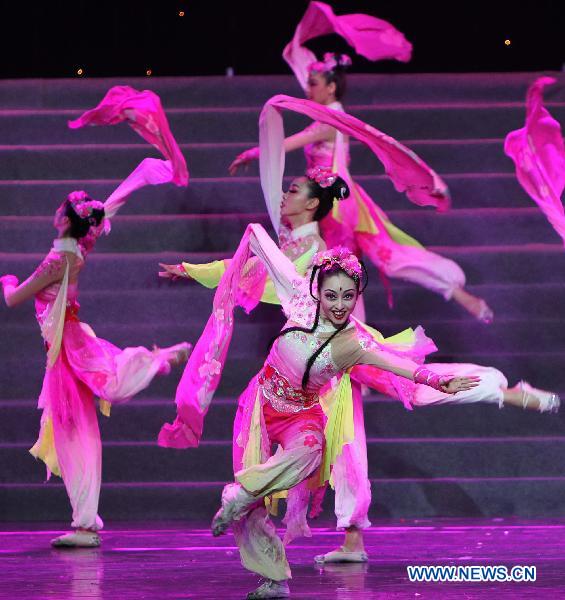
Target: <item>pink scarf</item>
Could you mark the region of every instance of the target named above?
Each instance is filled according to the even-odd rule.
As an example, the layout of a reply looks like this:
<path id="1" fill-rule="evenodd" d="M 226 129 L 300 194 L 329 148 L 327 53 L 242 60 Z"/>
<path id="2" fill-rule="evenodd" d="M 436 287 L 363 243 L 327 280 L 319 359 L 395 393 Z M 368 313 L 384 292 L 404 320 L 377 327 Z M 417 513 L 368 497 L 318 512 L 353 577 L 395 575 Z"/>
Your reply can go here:
<path id="1" fill-rule="evenodd" d="M 538 205 L 565 243 L 565 213 L 561 198 L 565 185 L 565 149 L 560 124 L 554 119 L 543 105 L 543 91 L 546 86 L 555 83 L 556 79 L 549 77 L 540 77 L 530 87 L 527 94 L 527 114 L 524 128 L 509 133 L 506 137 L 504 151 L 514 161 L 516 168 L 516 175 L 523 188 Z"/>
<path id="2" fill-rule="evenodd" d="M 193 350 L 177 388 L 175 399 L 177 407 L 177 416 L 173 424 L 164 424 L 158 436 L 158 445 L 165 447 L 180 448 L 197 447 L 202 434 L 204 419 L 221 378 L 233 332 L 234 318 L 233 313 L 236 306 L 245 304 L 244 294 L 240 289 L 240 282 L 251 254 L 249 238 L 256 226 L 249 224 L 234 256 L 220 281 L 214 297 L 212 312 L 204 330 Z"/>
<path id="3" fill-rule="evenodd" d="M 439 176 L 419 157 L 411 150 L 393 138 L 347 113 L 334 110 L 309 100 L 299 99 L 284 95 L 278 95 L 271 98 L 265 105 L 260 116 L 260 161 L 261 183 L 273 226 L 280 222 L 280 200 L 282 196 L 282 179 L 285 161 L 284 144 L 284 131 L 281 110 L 285 109 L 304 114 L 316 121 L 332 126 L 345 135 L 349 135 L 365 144 L 374 153 L 384 166 L 387 175 L 393 183 L 397 191 L 406 193 L 407 197 L 414 203 L 421 206 L 434 206 L 440 211 L 448 210 L 450 203 L 450 198 L 447 186 Z"/>
<path id="4" fill-rule="evenodd" d="M 187 186 L 189 176 L 185 160 L 175 139 L 170 130 L 168 122 L 159 97 L 153 91 L 145 90 L 140 92 L 128 86 L 115 86 L 110 89 L 96 108 L 87 111 L 76 120 L 69 121 L 68 125 L 72 130 L 89 125 L 113 125 L 126 121 L 134 130 L 163 154 L 166 159 L 170 160 L 173 167 L 173 177 L 172 182 L 179 186 Z"/>
<path id="5" fill-rule="evenodd" d="M 320 36 L 335 33 L 344 38 L 350 46 L 354 48 L 357 53 L 372 61 L 387 59 L 395 59 L 405 63 L 411 59 L 412 46 L 401 33 L 389 23 L 375 17 L 363 14 L 349 14 L 336 16 L 328 4 L 316 1 L 310 3 L 295 32 L 293 39 L 288 43 L 283 52 L 283 57 L 292 69 L 302 88 L 306 88 L 308 76 L 308 67 L 317 60 L 315 54 L 302 45 L 307 41 Z"/>

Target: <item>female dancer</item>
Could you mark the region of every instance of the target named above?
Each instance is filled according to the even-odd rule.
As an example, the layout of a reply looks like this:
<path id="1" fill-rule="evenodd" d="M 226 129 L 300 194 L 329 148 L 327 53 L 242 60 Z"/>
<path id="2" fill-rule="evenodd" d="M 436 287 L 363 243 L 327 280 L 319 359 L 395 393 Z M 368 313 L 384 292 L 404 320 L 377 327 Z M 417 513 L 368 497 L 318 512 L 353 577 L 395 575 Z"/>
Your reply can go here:
<path id="1" fill-rule="evenodd" d="M 344 244 L 351 248 L 358 256 L 367 255 L 385 277 L 403 279 L 420 285 L 443 296 L 447 300 L 453 299 L 479 320 L 485 322 L 492 321 L 493 313 L 484 300 L 477 297 L 465 290 L 465 275 L 456 263 L 425 249 L 414 239 L 393 225 L 384 212 L 373 201 L 361 186 L 353 181 L 348 171 L 349 153 L 349 138 L 337 132 L 335 128 L 320 122 L 314 122 L 305 129 L 285 139 L 284 148 L 286 153 L 303 147 L 308 167 L 319 166 L 329 167 L 338 172 L 348 183 L 353 197 L 321 221 L 322 236 L 328 247 Z M 306 91 L 308 99 L 336 111 L 344 112 L 341 102 L 346 90 L 346 79 L 345 70 L 350 60 L 343 55 L 326 54 L 324 62 L 316 62 L 310 65 Z M 230 174 L 234 175 L 239 167 L 259 158 L 259 148 L 255 147 L 240 154 L 229 167 Z"/>
<path id="2" fill-rule="evenodd" d="M 377 377 L 373 368 L 356 367 L 351 371 L 355 437 L 336 459 L 332 474 L 335 493 L 335 511 L 338 529 L 345 531 L 344 543 L 338 549 L 315 557 L 316 562 L 364 562 L 369 560 L 364 548 L 362 530 L 370 526 L 368 516 L 371 500 L 371 485 L 369 481 L 362 401 L 357 385 L 365 384 L 388 396 L 398 399 L 398 394 L 386 377 Z M 285 243 L 281 243 L 280 250 L 294 262 L 298 272 L 304 274 L 310 265 L 302 263 L 317 250 L 325 250 L 325 244 L 319 236 L 318 220 L 330 212 L 335 198 L 348 197 L 347 187 L 336 174 L 318 167 L 307 171 L 306 175 L 293 180 L 283 196 L 280 209 L 281 219 L 290 232 Z M 479 385 L 470 390 L 453 395 L 444 393 L 424 385 L 416 385 L 413 397 L 407 408 L 443 403 L 496 403 L 500 406 L 517 406 L 542 412 L 558 410 L 560 400 L 556 394 L 533 388 L 525 381 L 509 389 L 506 377 L 498 369 L 467 363 L 430 363 L 428 368 L 443 375 L 479 375 L 481 379 Z M 230 261 L 218 261 L 216 265 L 192 265 L 186 262 L 175 265 L 162 265 L 166 270 L 160 276 L 180 277 L 187 271 L 201 282 L 204 277 L 210 283 L 215 276 L 218 281 Z M 272 281 L 268 279 L 261 300 L 278 303 Z M 242 467 L 236 455 L 235 471 Z M 325 186 L 333 178 L 333 183 Z"/>
<path id="3" fill-rule="evenodd" d="M 275 341 L 262 370 L 252 381 L 240 399 L 234 434 L 234 463 L 243 467 L 236 473 L 236 483 L 225 486 L 221 507 L 213 521 L 213 533 L 219 536 L 232 524 L 244 566 L 266 578 L 266 582 L 248 598 L 287 597 L 290 572 L 282 544 L 265 512 L 263 497 L 289 489 L 287 520 L 291 537 L 307 529 L 305 518 L 310 489 L 329 478 L 331 466 L 342 450 L 344 443 L 353 440 L 352 405 L 348 370 L 361 363 L 385 371 L 402 398 L 412 393 L 415 381 L 430 385 L 449 393 L 470 389 L 478 384 L 478 377 L 439 377 L 410 358 L 425 356 L 434 346 L 421 329 L 406 333 L 411 343 L 376 341 L 349 319 L 363 286 L 363 270 L 357 258 L 343 247 L 316 254 L 311 279 L 301 277 L 290 260 L 283 255 L 261 226 L 250 225 L 219 287 L 212 315 L 189 363 L 179 387 L 188 386 L 182 395 L 177 394 L 177 421 L 160 432 L 173 441 L 177 434 L 200 437 L 205 406 L 217 385 L 225 357 L 218 336 L 233 327 L 232 304 L 228 295 L 238 293 L 239 280 L 251 249 L 267 268 L 288 319 L 287 324 Z M 326 400 L 327 422 L 324 442 L 324 417 L 320 402 L 320 392 L 336 376 L 341 376 L 341 384 Z M 270 457 L 271 443 L 279 443 L 282 449 Z M 321 466 L 321 475 L 315 475 Z"/>
<path id="4" fill-rule="evenodd" d="M 78 318 L 78 281 L 86 256 L 105 227 L 105 216 L 112 216 L 124 202 L 124 194 L 142 185 L 141 179 L 155 168 L 170 178 L 170 164 L 148 158 L 120 187 L 105 204 L 91 199 L 82 191 L 72 192 L 56 211 L 54 225 L 58 233 L 51 250 L 31 276 L 20 284 L 14 275 L 5 275 L 0 279 L 6 304 L 11 308 L 35 296 L 36 316 L 47 348 L 47 365 L 38 407 L 43 409 L 39 439 L 30 452 L 46 463 L 49 477 L 51 472 L 62 477 L 73 511 L 72 527 L 76 530 L 51 541 L 54 546 L 100 546 L 100 539 L 97 533 L 103 526 L 98 510 L 101 476 L 101 444 L 94 398 L 100 398 L 100 411 L 109 416 L 109 403 L 125 402 L 149 385 L 156 375 L 170 373 L 170 366 L 186 360 L 191 345 L 183 343 L 168 348 L 149 350 L 143 347 L 120 349 L 105 340 L 96 337 L 92 329 Z"/>

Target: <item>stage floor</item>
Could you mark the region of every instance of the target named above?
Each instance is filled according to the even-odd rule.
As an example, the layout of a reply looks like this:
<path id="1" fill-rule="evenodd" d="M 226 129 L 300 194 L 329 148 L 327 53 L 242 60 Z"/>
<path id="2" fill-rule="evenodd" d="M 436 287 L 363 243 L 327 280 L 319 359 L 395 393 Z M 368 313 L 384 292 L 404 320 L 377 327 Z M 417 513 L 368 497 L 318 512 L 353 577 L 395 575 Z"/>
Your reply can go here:
<path id="1" fill-rule="evenodd" d="M 329 565 L 320 567 L 313 564 L 313 556 L 337 547 L 342 537 L 330 528 L 314 528 L 312 538 L 297 541 L 287 550 L 294 576 L 291 584 L 292 598 L 298 600 L 415 598 L 419 599 L 454 598 L 565 598 L 565 521 L 467 520 L 422 520 L 411 522 L 379 523 L 366 532 L 366 542 L 371 561 L 366 565 Z M 100 549 L 56 550 L 50 548 L 49 540 L 62 531 L 51 524 L 20 523 L 0 524 L 0 598 L 13 600 L 86 598 L 91 599 L 241 599 L 257 585 L 257 578 L 242 568 L 232 535 L 214 539 L 203 524 L 169 523 L 115 523 L 108 523 L 103 535 L 103 545 Z M 410 583 L 407 574 L 407 565 L 533 565 L 537 567 L 537 581 L 528 583 Z"/>

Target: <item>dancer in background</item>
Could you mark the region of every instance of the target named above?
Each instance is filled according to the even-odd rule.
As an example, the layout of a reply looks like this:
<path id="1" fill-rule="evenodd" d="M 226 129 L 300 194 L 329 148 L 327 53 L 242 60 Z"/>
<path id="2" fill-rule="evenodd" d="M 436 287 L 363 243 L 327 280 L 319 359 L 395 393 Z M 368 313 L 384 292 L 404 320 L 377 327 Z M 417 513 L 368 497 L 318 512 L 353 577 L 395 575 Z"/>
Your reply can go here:
<path id="1" fill-rule="evenodd" d="M 264 160 L 261 165 L 261 176 L 263 189 L 275 230 L 285 223 L 290 230 L 290 238 L 307 256 L 314 245 L 321 246 L 313 218 L 321 211 L 329 212 L 335 199 L 346 198 L 348 193 L 341 192 L 344 186 L 339 184 L 337 175 L 326 168 L 317 167 L 308 171 L 307 176 L 294 179 L 285 195 L 280 192 L 276 203 L 277 191 L 282 184 L 282 172 L 277 173 L 280 158 L 275 148 L 282 149 L 283 133 L 272 120 L 277 117 L 271 107 L 266 107 L 261 120 L 261 138 L 265 145 Z M 362 529 L 370 525 L 367 515 L 371 499 L 371 492 L 367 469 L 367 456 L 363 422 L 363 414 L 360 395 L 354 393 L 355 438 L 336 459 L 333 478 L 336 491 L 336 512 L 339 528 L 346 531 L 344 546 L 336 551 L 317 557 L 318 561 L 367 561 L 362 542 Z M 558 408 L 558 399 L 554 394 L 533 389 L 525 383 L 508 391 L 505 376 L 495 369 L 469 364 L 433 365 L 429 368 L 443 368 L 456 375 L 466 375 L 477 370 L 483 381 L 471 392 L 452 396 L 423 392 L 427 388 L 418 386 L 411 402 L 407 402 L 407 407 L 445 401 L 462 402 L 493 402 L 524 406 L 531 409 L 548 410 Z M 164 265 L 170 275 L 182 275 L 188 268 L 191 275 L 204 273 L 201 269 L 207 269 L 218 278 L 229 265 L 229 261 L 217 261 L 216 266 L 196 265 Z M 359 367 L 352 370 L 352 380 L 367 383 L 382 393 L 398 398 L 398 394 L 386 378 L 380 380 L 370 373 L 368 378 Z M 310 108 L 312 103 L 279 97 L 268 103 L 289 109 Z M 191 433 L 186 440 L 181 438 L 188 432 L 180 428 L 176 433 L 183 432 L 174 441 L 170 437 L 162 444 L 183 447 L 194 445 Z M 261 293 L 263 288 L 247 284 L 241 287 L 240 292 L 253 288 Z M 348 116 L 343 116 L 351 126 L 359 121 Z M 402 181 L 396 172 L 391 175 L 396 184 Z M 273 139 L 272 130 L 279 130 L 280 139 Z M 325 118 L 328 111 L 320 109 L 318 118 Z M 418 173 L 419 180 L 423 181 L 425 173 Z M 177 402 L 182 402 L 182 393 L 177 395 Z M 250 273 L 246 270 L 243 279 Z"/>
<path id="2" fill-rule="evenodd" d="M 128 194 L 148 182 L 161 183 L 171 180 L 173 171 L 170 161 L 146 159 L 119 187 L 105 203 L 93 200 L 83 191 L 72 192 L 56 211 L 54 225 L 58 233 L 51 250 L 31 276 L 20 284 L 14 275 L 4 275 L 1 279 L 6 304 L 13 308 L 34 296 L 36 316 L 47 348 L 47 364 L 38 407 L 43 409 L 39 438 L 30 453 L 45 462 L 48 472 L 62 477 L 73 511 L 72 526 L 75 531 L 52 540 L 53 546 L 94 547 L 101 543 L 97 532 L 104 526 L 98 511 L 101 476 L 101 443 L 96 413 L 95 398 L 100 398 L 100 410 L 109 416 L 109 404 L 123 403 L 147 387 L 157 374 L 169 374 L 171 366 L 186 360 L 191 345 L 185 343 L 151 351 L 143 347 L 120 349 L 109 342 L 97 337 L 89 326 L 79 320 L 78 290 L 80 273 L 85 264 L 85 259 L 103 230 L 109 231 L 109 220 L 124 203 Z"/>
<path id="3" fill-rule="evenodd" d="M 286 153 L 303 147 L 308 167 L 319 166 L 329 167 L 340 174 L 350 186 L 351 199 L 336 206 L 333 212 L 321 221 L 322 236 L 328 247 L 347 245 L 359 256 L 366 256 L 374 263 L 385 278 L 398 278 L 415 283 L 441 295 L 447 300 L 453 299 L 480 321 L 488 323 L 493 320 L 493 313 L 484 300 L 473 295 L 465 289 L 465 275 L 456 263 L 423 248 L 419 242 L 396 227 L 359 184 L 353 181 L 349 172 L 349 141 L 347 135 L 324 122 L 315 121 L 303 131 L 285 139 L 284 146 Z M 333 110 L 343 112 L 342 101 L 346 91 L 346 69 L 352 61 L 345 55 L 326 54 L 323 61 L 317 61 L 315 55 L 301 44 L 308 40 L 329 33 L 338 33 L 361 54 L 371 60 L 390 57 L 405 61 L 410 59 L 411 46 L 396 29 L 384 21 L 362 14 L 335 16 L 329 6 L 320 2 L 312 2 L 297 28 L 293 39 L 284 50 L 283 56 L 293 70 L 308 99 Z M 229 171 L 233 176 L 242 165 L 259 158 L 259 148 L 255 147 L 240 154 L 230 166 Z M 446 209 L 449 202 L 447 188 L 437 175 L 435 194 L 441 202 L 436 205 L 441 209 Z M 387 283 L 390 304 L 392 304 L 391 290 Z"/>

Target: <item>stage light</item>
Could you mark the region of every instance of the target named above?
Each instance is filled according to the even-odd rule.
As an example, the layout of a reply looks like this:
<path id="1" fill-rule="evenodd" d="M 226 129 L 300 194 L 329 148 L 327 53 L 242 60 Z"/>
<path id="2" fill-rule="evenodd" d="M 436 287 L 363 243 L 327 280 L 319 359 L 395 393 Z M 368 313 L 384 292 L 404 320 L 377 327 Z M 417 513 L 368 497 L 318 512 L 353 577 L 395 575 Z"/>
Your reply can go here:
<path id="1" fill-rule="evenodd" d="M 510 46 L 511 45 L 511 41 L 510 39 L 506 39 L 504 42 L 504 43 L 506 46 Z"/>
<path id="2" fill-rule="evenodd" d="M 152 74 L 152 70 L 151 69 L 147 69 L 146 71 L 146 75 L 149 76 L 153 75 Z"/>
<path id="3" fill-rule="evenodd" d="M 80 69 L 77 69 L 76 73 L 78 76 L 82 76 L 84 72 L 82 68 L 78 68 Z"/>
<path id="4" fill-rule="evenodd" d="M 181 10 L 178 12 L 178 16 L 180 17 L 184 17 L 185 15 L 185 11 Z"/>

